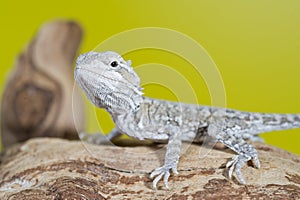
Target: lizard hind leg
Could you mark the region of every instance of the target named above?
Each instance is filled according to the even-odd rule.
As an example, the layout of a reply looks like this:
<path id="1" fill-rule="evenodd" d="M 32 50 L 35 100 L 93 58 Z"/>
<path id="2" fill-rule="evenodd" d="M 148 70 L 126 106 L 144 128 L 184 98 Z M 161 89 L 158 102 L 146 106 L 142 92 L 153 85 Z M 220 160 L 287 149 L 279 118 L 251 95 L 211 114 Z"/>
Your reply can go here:
<path id="1" fill-rule="evenodd" d="M 237 153 L 237 155 L 234 155 L 230 161 L 226 164 L 226 168 L 230 168 L 229 169 L 228 175 L 231 180 L 234 170 L 238 180 L 241 184 L 247 184 L 243 177 L 241 170 L 243 166 L 247 161 L 252 160 L 253 164 L 256 168 L 260 168 L 260 163 L 258 157 L 257 151 L 252 145 L 247 143 L 242 137 L 240 133 L 241 132 L 237 126 L 227 126 L 230 124 L 220 121 L 215 121 L 210 124 L 208 128 L 208 134 L 213 137 L 215 137 L 218 141 L 222 143 Z"/>
<path id="2" fill-rule="evenodd" d="M 256 142 L 265 143 L 264 139 L 259 136 L 260 135 L 247 134 L 243 134 L 243 139 L 253 142 Z"/>

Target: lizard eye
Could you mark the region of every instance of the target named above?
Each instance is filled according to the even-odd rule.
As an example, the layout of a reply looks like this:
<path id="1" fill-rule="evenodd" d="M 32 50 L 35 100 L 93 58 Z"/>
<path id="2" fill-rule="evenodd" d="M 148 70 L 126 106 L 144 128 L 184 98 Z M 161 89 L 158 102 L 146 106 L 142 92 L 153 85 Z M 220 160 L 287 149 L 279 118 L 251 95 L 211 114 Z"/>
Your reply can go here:
<path id="1" fill-rule="evenodd" d="M 119 65 L 117 61 L 112 61 L 114 62 L 111 62 L 110 66 L 113 67 L 117 67 Z"/>

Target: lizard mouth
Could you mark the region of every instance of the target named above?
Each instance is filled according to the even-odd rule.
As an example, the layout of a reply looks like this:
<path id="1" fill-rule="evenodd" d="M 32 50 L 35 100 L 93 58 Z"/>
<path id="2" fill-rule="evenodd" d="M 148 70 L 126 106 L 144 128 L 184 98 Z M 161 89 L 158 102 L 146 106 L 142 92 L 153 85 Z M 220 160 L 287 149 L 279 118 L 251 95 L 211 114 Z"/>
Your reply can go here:
<path id="1" fill-rule="evenodd" d="M 126 81 L 116 79 L 112 77 L 107 76 L 95 69 L 92 69 L 81 66 L 76 66 L 74 73 L 75 80 L 78 82 L 91 82 L 91 79 L 95 79 L 96 78 L 101 77 L 102 80 L 107 80 L 110 82 L 117 82 L 125 85 L 129 88 L 133 90 L 136 94 L 141 95 L 143 95 L 142 88 L 135 85 L 129 82 L 124 82 Z M 83 72 L 87 73 L 84 75 L 81 73 Z"/>

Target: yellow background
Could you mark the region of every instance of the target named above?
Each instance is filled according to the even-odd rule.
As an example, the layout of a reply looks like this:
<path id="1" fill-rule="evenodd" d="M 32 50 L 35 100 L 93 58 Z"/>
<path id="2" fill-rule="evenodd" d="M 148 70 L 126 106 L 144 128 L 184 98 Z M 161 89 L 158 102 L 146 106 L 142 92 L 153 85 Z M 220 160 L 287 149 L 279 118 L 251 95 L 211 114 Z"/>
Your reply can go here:
<path id="1" fill-rule="evenodd" d="M 247 111 L 287 113 L 300 113 L 300 1 L 296 0 L 283 1 L 275 0 L 254 0 L 250 1 L 234 0 L 219 1 L 211 0 L 202 1 L 156 0 L 147 1 L 139 0 L 108 0 L 64 1 L 60 0 L 42 1 L 36 1 L 30 0 L 20 1 L 1 0 L 0 13 L 0 22 L 1 26 L 0 37 L 0 60 L 1 72 L 0 79 L 2 91 L 16 56 L 23 48 L 44 22 L 55 19 L 73 19 L 78 21 L 85 30 L 85 36 L 80 52 L 88 51 L 96 47 L 98 43 L 117 33 L 134 28 L 151 26 L 168 28 L 176 30 L 188 35 L 201 44 L 208 52 L 217 65 L 223 79 L 226 90 L 228 107 Z M 127 54 L 126 58 L 132 60 L 134 65 L 152 62 L 162 63 L 179 69 L 189 65 L 185 61 L 165 52 L 153 50 L 146 50 Z M 262 134 L 267 143 L 283 148 L 300 155 L 300 129 Z M 168 89 L 154 85 L 145 85 L 145 93 L 149 96 L 174 100 L 174 95 Z M 210 97 L 204 82 L 195 89 L 200 104 L 210 104 Z M 104 122 L 103 128 L 107 133 L 112 126 L 112 122 Z M 94 131 L 98 128 L 97 124 L 88 122 L 88 130 Z M 97 111 L 99 119 L 107 118 L 102 111 Z M 89 112 L 90 117 L 93 112 Z"/>

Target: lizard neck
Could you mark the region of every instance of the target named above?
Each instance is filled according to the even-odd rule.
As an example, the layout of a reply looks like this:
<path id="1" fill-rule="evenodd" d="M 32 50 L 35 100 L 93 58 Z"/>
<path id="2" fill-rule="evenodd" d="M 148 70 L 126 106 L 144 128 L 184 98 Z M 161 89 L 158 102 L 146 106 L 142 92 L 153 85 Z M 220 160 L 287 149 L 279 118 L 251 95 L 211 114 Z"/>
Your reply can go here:
<path id="1" fill-rule="evenodd" d="M 114 119 L 114 116 L 137 112 L 139 109 L 144 97 L 139 93 L 136 93 L 131 91 L 127 91 L 121 92 L 122 91 L 118 92 L 114 92 L 106 94 L 100 94 L 101 98 L 99 104 L 100 102 L 99 107 L 105 108 L 113 117 Z"/>

